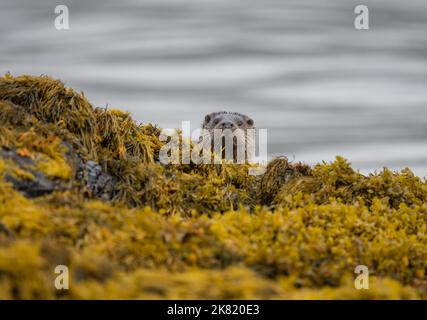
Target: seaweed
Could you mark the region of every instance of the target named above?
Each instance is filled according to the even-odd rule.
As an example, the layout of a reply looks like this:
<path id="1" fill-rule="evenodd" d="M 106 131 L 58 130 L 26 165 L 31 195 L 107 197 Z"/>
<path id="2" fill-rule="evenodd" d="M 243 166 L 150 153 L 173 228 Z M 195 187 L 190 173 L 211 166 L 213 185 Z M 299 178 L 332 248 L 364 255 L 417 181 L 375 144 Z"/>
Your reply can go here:
<path id="1" fill-rule="evenodd" d="M 161 130 L 157 125 L 136 123 L 129 113 L 114 109 L 93 107 L 83 95 L 48 77 L 14 76 L 8 74 L 0 79 L 0 288 L 0 299 L 114 299 L 118 298 L 153 299 L 427 299 L 427 182 L 407 169 L 397 172 L 386 169 L 366 175 L 354 170 L 349 162 L 340 156 L 330 163 L 324 162 L 311 167 L 302 163 L 292 163 L 284 156 L 271 160 L 264 175 L 257 177 L 248 174 L 249 165 L 160 164 L 159 153 L 165 142 L 159 139 Z M 370 268 L 370 290 L 356 290 L 353 283 L 354 267 L 362 264 Z M 70 269 L 70 290 L 57 290 L 54 286 L 54 267 L 65 263 Z"/>

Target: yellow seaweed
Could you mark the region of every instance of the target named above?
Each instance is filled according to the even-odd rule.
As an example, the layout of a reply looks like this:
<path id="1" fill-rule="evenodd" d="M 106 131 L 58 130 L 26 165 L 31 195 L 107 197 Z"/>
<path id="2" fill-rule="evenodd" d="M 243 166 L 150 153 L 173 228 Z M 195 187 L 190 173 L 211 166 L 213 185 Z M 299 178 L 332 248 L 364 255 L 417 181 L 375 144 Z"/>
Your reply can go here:
<path id="1" fill-rule="evenodd" d="M 94 108 L 83 95 L 50 78 L 7 75 L 0 79 L 0 288 L 0 298 L 9 299 L 108 299 L 112 298 L 155 299 L 427 299 L 427 182 L 407 169 L 397 172 L 387 169 L 367 175 L 359 174 L 342 156 L 330 163 L 320 163 L 313 167 L 279 158 L 272 160 L 262 177 L 249 176 L 247 165 L 163 165 L 157 161 L 162 143 L 159 138 L 160 129 L 154 125 L 136 123 L 128 113 L 115 109 Z M 111 201 L 96 199 L 86 192 L 76 177 L 77 157 L 98 162 L 103 171 L 116 178 Z M 29 197 L 16 190 L 11 178 L 24 182 L 36 181 L 39 173 L 61 186 L 42 195 Z M 366 265 L 371 273 L 370 290 L 356 290 L 353 283 L 356 265 Z M 70 290 L 56 290 L 54 268 L 61 263 L 70 268 Z"/>

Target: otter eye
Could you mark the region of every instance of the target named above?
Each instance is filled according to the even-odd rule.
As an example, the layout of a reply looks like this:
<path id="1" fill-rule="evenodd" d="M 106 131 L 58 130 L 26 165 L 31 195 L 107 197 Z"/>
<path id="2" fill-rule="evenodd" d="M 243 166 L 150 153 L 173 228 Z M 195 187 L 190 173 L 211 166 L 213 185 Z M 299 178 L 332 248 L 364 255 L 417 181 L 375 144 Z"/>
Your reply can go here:
<path id="1" fill-rule="evenodd" d="M 254 122 L 252 119 L 248 119 L 247 122 L 248 125 L 251 126 L 255 123 Z"/>

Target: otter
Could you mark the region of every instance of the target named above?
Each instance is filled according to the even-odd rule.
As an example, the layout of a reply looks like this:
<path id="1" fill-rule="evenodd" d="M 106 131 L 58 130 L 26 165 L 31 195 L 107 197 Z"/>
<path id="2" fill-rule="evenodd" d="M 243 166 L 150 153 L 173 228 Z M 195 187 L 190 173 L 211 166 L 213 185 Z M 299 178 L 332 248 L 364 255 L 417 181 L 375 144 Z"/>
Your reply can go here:
<path id="1" fill-rule="evenodd" d="M 246 161 L 250 161 L 254 154 L 255 125 L 253 119 L 246 115 L 236 112 L 220 111 L 222 112 L 214 112 L 206 115 L 202 124 L 202 134 L 199 141 L 200 143 L 201 141 L 204 148 L 209 148 L 212 152 L 216 152 L 221 151 L 221 158 L 240 163 Z M 233 147 L 232 151 L 225 147 L 227 139 L 232 139 Z M 239 155 L 242 157 L 238 157 L 238 152 L 240 150 L 245 152 Z M 217 135 L 220 134 L 219 138 L 215 139 L 215 131 Z M 254 129 L 249 131 L 248 129 Z"/>

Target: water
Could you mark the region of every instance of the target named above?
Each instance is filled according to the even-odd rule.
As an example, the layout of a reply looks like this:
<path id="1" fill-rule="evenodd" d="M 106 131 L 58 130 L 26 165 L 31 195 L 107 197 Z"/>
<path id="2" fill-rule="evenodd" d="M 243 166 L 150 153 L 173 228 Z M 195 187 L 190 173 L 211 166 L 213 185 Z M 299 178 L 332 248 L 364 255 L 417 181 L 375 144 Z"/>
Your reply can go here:
<path id="1" fill-rule="evenodd" d="M 371 27 L 370 31 L 356 31 L 353 26 L 354 7 L 361 2 L 349 0 L 298 0 L 292 1 L 274 0 L 154 0 L 150 1 L 38 0 L 0 0 L 0 73 L 47 75 L 63 80 L 68 85 L 83 91 L 95 105 L 114 107 L 130 111 L 138 121 L 156 123 L 165 128 L 180 127 L 182 120 L 190 120 L 194 129 L 198 127 L 206 113 L 221 110 L 239 111 L 252 116 L 259 128 L 268 128 L 269 156 L 283 155 L 312 164 L 324 160 L 331 160 L 338 154 L 343 155 L 365 173 L 388 166 L 394 169 L 409 167 L 420 176 L 427 176 L 427 1 L 369 0 L 362 2 L 370 7 Z M 57 4 L 67 4 L 70 10 L 70 31 L 57 31 L 54 27 L 54 9 Z"/>

